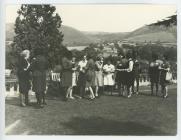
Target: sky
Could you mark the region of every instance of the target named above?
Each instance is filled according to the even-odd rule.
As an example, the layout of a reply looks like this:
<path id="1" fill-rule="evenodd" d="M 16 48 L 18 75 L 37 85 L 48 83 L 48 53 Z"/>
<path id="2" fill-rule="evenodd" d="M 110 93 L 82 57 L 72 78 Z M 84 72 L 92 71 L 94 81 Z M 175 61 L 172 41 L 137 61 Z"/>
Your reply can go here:
<path id="1" fill-rule="evenodd" d="M 107 4 L 90 4 L 82 5 L 78 4 L 66 5 L 60 4 L 62 5 L 54 5 L 56 8 L 56 12 L 61 16 L 63 23 L 61 24 L 65 25 L 70 26 L 77 29 L 81 31 L 89 31 L 112 32 L 129 32 L 148 24 L 153 23 L 172 15 L 175 14 L 176 10 L 176 6 L 174 5 L 162 5 L 146 4 L 148 5 L 142 4 L 117 4 L 113 5 Z M 6 23 L 13 22 L 15 22 L 15 20 L 17 16 L 17 11 L 20 7 L 20 5 L 7 5 L 6 8 Z"/>

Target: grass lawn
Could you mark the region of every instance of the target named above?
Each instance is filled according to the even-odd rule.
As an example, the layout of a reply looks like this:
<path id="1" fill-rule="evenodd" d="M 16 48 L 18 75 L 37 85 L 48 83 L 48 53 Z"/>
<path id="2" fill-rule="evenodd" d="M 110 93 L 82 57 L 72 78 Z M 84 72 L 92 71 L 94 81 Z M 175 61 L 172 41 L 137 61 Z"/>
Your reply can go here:
<path id="1" fill-rule="evenodd" d="M 141 88 L 141 94 L 135 95 L 128 99 L 123 97 L 118 97 L 117 95 L 111 96 L 103 95 L 98 99 L 91 101 L 84 99 L 69 100 L 65 102 L 58 98 L 54 99 L 47 99 L 48 104 L 45 108 L 41 109 L 37 109 L 34 105 L 23 108 L 19 106 L 19 101 L 17 97 L 7 98 L 6 101 L 6 130 L 6 134 L 11 135 L 11 134 L 20 135 L 87 135 L 176 135 L 177 131 L 177 91 L 176 86 L 172 85 L 169 89 L 169 97 L 166 99 L 160 98 L 162 97 L 150 96 L 149 87 Z"/>

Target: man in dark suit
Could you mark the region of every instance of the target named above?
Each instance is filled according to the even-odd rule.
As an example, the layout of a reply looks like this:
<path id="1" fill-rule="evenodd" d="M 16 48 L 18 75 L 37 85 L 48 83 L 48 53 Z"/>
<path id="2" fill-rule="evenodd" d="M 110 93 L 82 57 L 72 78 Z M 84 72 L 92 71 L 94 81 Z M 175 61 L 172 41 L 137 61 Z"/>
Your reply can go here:
<path id="1" fill-rule="evenodd" d="M 32 83 L 33 85 L 33 89 L 32 89 L 35 93 L 36 94 L 37 102 L 39 106 L 40 107 L 42 108 L 43 107 L 42 103 L 45 104 L 46 104 L 45 99 L 46 82 L 46 71 L 48 67 L 47 61 L 43 53 L 43 52 L 44 51 L 39 48 L 38 47 L 35 51 L 35 57 L 33 59 L 31 68 L 32 70 L 32 75 L 33 79 Z"/>

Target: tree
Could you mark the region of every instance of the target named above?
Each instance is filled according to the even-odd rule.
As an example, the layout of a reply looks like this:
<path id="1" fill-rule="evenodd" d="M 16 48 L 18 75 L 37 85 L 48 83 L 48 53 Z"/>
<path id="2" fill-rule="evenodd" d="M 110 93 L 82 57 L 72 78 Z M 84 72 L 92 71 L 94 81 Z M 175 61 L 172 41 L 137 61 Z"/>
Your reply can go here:
<path id="1" fill-rule="evenodd" d="M 101 54 L 99 53 L 101 52 L 97 51 L 93 46 L 96 44 L 90 44 L 88 48 L 87 46 L 83 51 L 83 54 L 85 54 L 92 57 L 95 61 L 96 59 L 96 57 Z"/>
<path id="2" fill-rule="evenodd" d="M 15 27 L 15 34 L 16 34 L 14 38 L 13 46 L 16 56 L 21 51 L 25 49 L 29 49 L 33 56 L 35 48 L 41 48 L 42 50 L 45 54 L 46 55 L 50 65 L 50 66 L 54 67 L 56 61 L 61 58 L 63 54 L 67 49 L 62 44 L 63 39 L 63 35 L 61 31 L 60 30 L 62 21 L 60 16 L 56 13 L 55 12 L 56 8 L 54 6 L 48 5 L 21 5 L 21 6 L 17 13 L 18 13 L 18 17 L 16 18 Z"/>

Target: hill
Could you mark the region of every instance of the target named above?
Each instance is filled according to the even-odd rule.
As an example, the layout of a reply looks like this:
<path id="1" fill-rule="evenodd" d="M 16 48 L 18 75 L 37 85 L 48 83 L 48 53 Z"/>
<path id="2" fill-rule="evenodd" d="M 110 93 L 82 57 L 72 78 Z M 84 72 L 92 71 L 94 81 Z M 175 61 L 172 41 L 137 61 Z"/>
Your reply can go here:
<path id="1" fill-rule="evenodd" d="M 144 41 L 151 42 L 158 42 L 156 41 L 163 42 L 176 43 L 177 39 L 176 30 L 176 25 L 174 25 L 167 27 L 162 26 L 158 26 L 152 25 L 154 26 L 144 26 L 131 32 L 110 33 L 106 32 L 83 32 L 71 27 L 67 26 L 62 26 L 60 29 L 60 31 L 62 31 L 64 35 L 64 39 L 63 43 L 68 46 L 83 46 L 87 45 L 91 43 L 102 42 L 106 41 L 109 42 L 117 40 L 117 41 L 126 40 L 133 42 L 146 42 Z M 6 41 L 12 41 L 15 34 L 14 31 L 14 25 L 13 23 L 10 23 L 6 24 Z"/>
<path id="2" fill-rule="evenodd" d="M 82 32 L 71 27 L 62 25 L 62 27 L 60 29 L 64 35 L 64 39 L 63 42 L 65 45 L 72 46 L 83 45 L 87 45 L 91 43 L 92 42 L 94 42 Z M 7 23 L 6 26 L 6 41 L 13 41 L 13 37 L 15 36 L 14 29 L 14 24 L 12 23 Z"/>
<path id="3" fill-rule="evenodd" d="M 93 42 L 93 40 L 92 40 L 82 32 L 74 28 L 67 26 L 62 26 L 60 30 L 62 31 L 64 35 L 64 39 L 63 43 L 69 46 L 76 46 L 83 45 L 87 45 Z"/>
<path id="4" fill-rule="evenodd" d="M 105 42 L 103 41 L 111 42 L 117 40 L 122 40 L 130 33 L 126 32 L 113 33 L 105 32 L 85 32 L 83 33 L 89 37 L 89 38 L 95 42 Z"/>
<path id="5" fill-rule="evenodd" d="M 146 42 L 144 41 L 150 42 L 148 41 L 155 42 L 157 41 L 164 42 L 176 43 L 177 40 L 175 39 L 177 38 L 176 35 L 176 26 L 174 25 L 169 27 L 159 26 L 144 26 L 134 31 L 129 33 L 125 39 L 133 42 Z"/>

